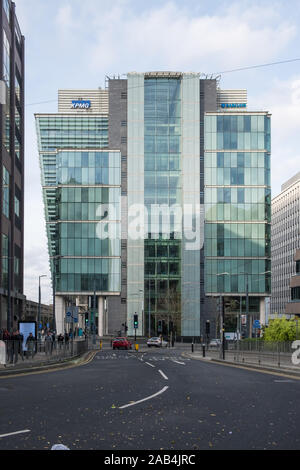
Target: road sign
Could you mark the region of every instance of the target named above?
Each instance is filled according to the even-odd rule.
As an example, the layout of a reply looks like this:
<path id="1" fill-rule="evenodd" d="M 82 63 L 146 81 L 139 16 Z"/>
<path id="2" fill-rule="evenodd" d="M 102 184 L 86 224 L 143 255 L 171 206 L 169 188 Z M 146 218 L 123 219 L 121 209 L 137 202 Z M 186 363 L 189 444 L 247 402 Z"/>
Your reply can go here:
<path id="1" fill-rule="evenodd" d="M 72 315 L 72 314 L 69 310 L 66 314 L 67 317 L 71 317 Z"/>
<path id="2" fill-rule="evenodd" d="M 255 320 L 253 324 L 253 328 L 256 329 L 260 329 L 261 327 L 260 322 L 259 320 Z"/>

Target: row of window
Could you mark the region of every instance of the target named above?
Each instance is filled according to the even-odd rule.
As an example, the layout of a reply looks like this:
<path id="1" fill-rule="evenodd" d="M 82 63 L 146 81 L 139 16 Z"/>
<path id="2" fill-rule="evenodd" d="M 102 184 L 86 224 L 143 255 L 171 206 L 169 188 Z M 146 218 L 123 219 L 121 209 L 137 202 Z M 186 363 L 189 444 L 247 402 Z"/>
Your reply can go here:
<path id="1" fill-rule="evenodd" d="M 145 259 L 152 258 L 180 258 L 181 256 L 180 250 L 181 248 L 181 244 L 177 243 L 162 243 L 164 244 L 159 243 L 155 244 L 156 243 L 149 243 L 147 240 L 145 243 Z"/>
<path id="2" fill-rule="evenodd" d="M 121 186 L 121 174 L 120 167 L 116 168 L 77 168 L 73 167 L 73 168 L 62 167 L 57 170 L 57 184 L 60 185 L 114 185 Z"/>
<path id="3" fill-rule="evenodd" d="M 145 146 L 144 149 L 145 153 L 151 153 L 166 154 L 171 153 L 180 154 L 181 149 L 180 147 L 181 135 L 145 135 L 144 142 Z"/>
<path id="4" fill-rule="evenodd" d="M 181 161 L 180 155 L 168 154 L 160 154 L 146 153 L 144 160 L 145 171 L 154 171 L 158 172 L 163 171 L 176 171 L 180 170 L 180 159 Z"/>
<path id="5" fill-rule="evenodd" d="M 224 238 L 231 239 L 242 239 L 246 238 L 251 239 L 265 239 L 270 240 L 270 224 L 256 224 L 252 223 L 242 224 L 243 223 L 235 224 L 236 223 L 221 224 L 205 223 L 205 240 L 210 239 Z"/>
<path id="6" fill-rule="evenodd" d="M 205 256 L 210 257 L 238 257 L 267 257 L 271 255 L 270 244 L 267 244 L 264 239 L 225 239 L 220 238 L 216 239 L 209 239 L 205 241 Z"/>
<path id="7" fill-rule="evenodd" d="M 258 275 L 263 275 L 260 273 L 264 273 L 271 271 L 271 262 L 270 260 L 234 259 L 220 259 L 216 260 L 210 259 L 205 259 L 205 270 L 206 274 L 210 275 L 214 275 L 218 279 L 231 277 L 227 273 L 229 273 L 233 277 L 237 277 L 243 273 L 253 274 Z M 216 275 L 220 273 L 226 273 L 218 276 Z M 268 273 L 264 276 L 270 276 L 270 274 Z"/>
<path id="8" fill-rule="evenodd" d="M 205 115 L 205 132 L 209 133 L 222 132 L 244 132 L 248 133 L 253 132 L 260 132 L 270 134 L 270 118 L 265 115 L 241 115 L 228 114 L 224 115 Z"/>
<path id="9" fill-rule="evenodd" d="M 245 276 L 240 275 L 238 276 L 226 276 L 229 278 L 219 281 L 216 276 L 206 275 L 205 278 L 205 291 L 208 293 L 236 293 L 245 294 L 246 290 L 246 281 Z M 270 282 L 268 278 L 264 275 L 248 275 L 248 292 L 253 293 L 270 294 Z"/>
<path id="10" fill-rule="evenodd" d="M 89 292 L 93 293 L 95 289 L 97 291 L 108 292 L 120 292 L 120 276 L 115 274 L 63 274 L 56 280 L 56 292 Z"/>
<path id="11" fill-rule="evenodd" d="M 62 152 L 57 154 L 57 168 L 74 168 L 72 167 L 79 168 L 120 168 L 121 162 L 121 156 L 120 152 Z"/>
<path id="12" fill-rule="evenodd" d="M 265 152 L 205 152 L 205 168 L 263 168 L 270 169 L 270 154 Z"/>
<path id="13" fill-rule="evenodd" d="M 205 150 L 265 150 L 270 151 L 270 135 L 260 132 L 254 132 L 250 133 L 244 132 L 227 132 L 209 133 L 205 132 Z"/>
<path id="14" fill-rule="evenodd" d="M 87 256 L 91 257 L 96 256 L 100 257 L 111 256 L 120 256 L 120 240 L 111 240 L 105 239 L 105 240 L 89 238 L 62 238 L 59 243 L 60 247 L 59 251 L 62 256 Z"/>
<path id="15" fill-rule="evenodd" d="M 270 186 L 270 170 L 262 168 L 206 168 L 205 173 L 205 185 L 210 186 L 214 185 L 227 186 L 237 185 L 254 186 Z"/>
<path id="16" fill-rule="evenodd" d="M 180 262 L 173 261 L 167 262 L 169 261 L 161 261 L 160 259 L 156 261 L 146 261 L 145 264 L 145 275 L 150 276 L 180 276 L 181 274 Z"/>
<path id="17" fill-rule="evenodd" d="M 75 259 L 61 259 L 59 272 L 62 274 L 105 274 L 110 275 L 112 274 L 119 275 L 120 271 L 120 259 Z"/>
<path id="18" fill-rule="evenodd" d="M 109 203 L 120 203 L 120 188 L 103 188 L 99 187 L 95 188 L 68 188 L 64 187 L 57 190 L 58 200 L 63 203 L 100 203 L 104 204 Z"/>
<path id="19" fill-rule="evenodd" d="M 108 220 L 120 220 L 121 217 L 120 212 L 120 203 L 114 203 L 113 207 L 107 208 L 103 204 L 93 203 L 60 203 L 58 206 L 58 216 L 59 220 L 64 221 L 89 221 L 102 220 L 106 216 Z"/>
<path id="20" fill-rule="evenodd" d="M 271 211 L 270 206 L 266 206 L 265 204 L 227 204 L 220 203 L 216 204 L 205 204 L 205 218 L 207 222 L 214 221 L 261 221 L 270 220 L 271 215 Z"/>
<path id="21" fill-rule="evenodd" d="M 270 189 L 267 189 L 259 187 L 241 188 L 225 187 L 215 188 L 217 187 L 209 188 L 209 187 L 205 189 L 205 204 L 226 203 L 240 204 L 247 203 L 270 203 L 271 194 Z"/>

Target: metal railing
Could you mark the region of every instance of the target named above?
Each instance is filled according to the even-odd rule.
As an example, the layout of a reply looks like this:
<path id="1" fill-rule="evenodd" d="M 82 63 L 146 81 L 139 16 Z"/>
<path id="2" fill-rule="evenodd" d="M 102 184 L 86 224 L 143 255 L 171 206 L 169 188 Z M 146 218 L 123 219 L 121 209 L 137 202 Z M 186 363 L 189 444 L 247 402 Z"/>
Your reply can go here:
<path id="1" fill-rule="evenodd" d="M 253 340 L 249 341 L 245 340 L 239 341 L 226 341 L 225 348 L 225 360 L 232 361 L 239 363 L 246 363 L 256 365 L 262 365 L 270 367 L 283 367 L 298 368 L 300 371 L 300 366 L 295 365 L 292 360 L 292 356 L 295 351 L 293 347 L 293 342 L 272 342 L 260 340 Z M 220 356 L 220 347 L 209 347 L 206 354 L 217 360 Z"/>
<path id="2" fill-rule="evenodd" d="M 26 345 L 18 340 L 14 340 L 2 341 L 5 343 L 6 355 L 6 365 L 15 365 L 18 363 L 29 364 L 49 362 L 58 362 L 70 358 L 79 356 L 88 351 L 88 340 L 83 339 L 81 340 L 77 339 L 73 341 L 71 339 L 68 341 L 56 341 L 42 339 L 40 340 L 29 341 Z"/>

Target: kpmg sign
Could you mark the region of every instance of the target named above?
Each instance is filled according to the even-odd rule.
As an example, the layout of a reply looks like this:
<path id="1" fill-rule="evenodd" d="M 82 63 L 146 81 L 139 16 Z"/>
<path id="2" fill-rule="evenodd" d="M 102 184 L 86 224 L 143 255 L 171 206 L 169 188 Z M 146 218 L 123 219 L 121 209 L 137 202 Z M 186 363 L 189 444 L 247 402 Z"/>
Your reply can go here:
<path id="1" fill-rule="evenodd" d="M 89 109 L 91 106 L 91 101 L 89 100 L 73 100 L 72 102 L 71 109 Z"/>
<path id="2" fill-rule="evenodd" d="M 246 108 L 247 106 L 247 104 L 245 103 L 223 103 L 219 106 L 224 109 L 225 108 Z"/>

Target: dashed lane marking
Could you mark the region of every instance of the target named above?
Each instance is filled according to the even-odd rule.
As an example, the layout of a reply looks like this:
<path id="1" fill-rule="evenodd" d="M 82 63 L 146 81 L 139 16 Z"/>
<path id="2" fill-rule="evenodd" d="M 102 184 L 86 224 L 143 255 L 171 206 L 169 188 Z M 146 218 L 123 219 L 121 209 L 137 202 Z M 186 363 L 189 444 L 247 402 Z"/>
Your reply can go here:
<path id="1" fill-rule="evenodd" d="M 168 380 L 168 378 L 160 369 L 159 372 L 165 380 Z"/>

